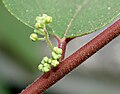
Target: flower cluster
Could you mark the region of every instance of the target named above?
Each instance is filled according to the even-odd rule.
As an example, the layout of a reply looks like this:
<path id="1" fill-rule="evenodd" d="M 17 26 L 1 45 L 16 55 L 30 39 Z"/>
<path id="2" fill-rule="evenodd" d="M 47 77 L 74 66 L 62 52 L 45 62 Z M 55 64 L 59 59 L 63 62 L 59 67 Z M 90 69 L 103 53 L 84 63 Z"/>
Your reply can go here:
<path id="1" fill-rule="evenodd" d="M 62 49 L 57 47 L 54 47 L 52 53 L 52 58 L 44 57 L 42 61 L 41 60 L 41 64 L 39 64 L 38 69 L 42 71 L 43 72 L 47 72 L 51 70 L 51 67 L 57 67 L 58 66 L 60 62 L 59 63 L 62 53 Z"/>
<path id="2" fill-rule="evenodd" d="M 30 39 L 33 41 L 42 40 L 46 40 L 43 38 L 38 38 L 38 35 L 45 35 L 44 28 L 45 30 L 46 25 L 52 22 L 52 17 L 49 16 L 45 14 L 44 14 L 41 16 L 36 17 L 36 21 L 35 25 L 34 34 L 33 32 L 30 36 Z"/>
<path id="3" fill-rule="evenodd" d="M 53 46 L 50 40 L 49 39 L 49 35 L 47 31 L 46 26 L 47 25 L 52 22 L 52 17 L 49 16 L 45 14 L 44 14 L 41 16 L 36 17 L 36 21 L 35 25 L 34 34 L 33 32 L 30 36 L 30 39 L 33 41 L 42 40 L 46 40 L 46 41 L 50 48 L 52 52 L 52 56 L 53 57 L 49 58 L 46 56 L 42 59 L 41 63 L 38 65 L 38 69 L 42 71 L 42 72 L 46 72 L 50 71 L 52 67 L 57 67 L 58 66 L 60 62 L 59 63 L 62 53 L 62 49 L 57 47 L 53 47 Z M 38 35 L 40 35 L 45 36 L 43 38 L 39 38 Z"/>

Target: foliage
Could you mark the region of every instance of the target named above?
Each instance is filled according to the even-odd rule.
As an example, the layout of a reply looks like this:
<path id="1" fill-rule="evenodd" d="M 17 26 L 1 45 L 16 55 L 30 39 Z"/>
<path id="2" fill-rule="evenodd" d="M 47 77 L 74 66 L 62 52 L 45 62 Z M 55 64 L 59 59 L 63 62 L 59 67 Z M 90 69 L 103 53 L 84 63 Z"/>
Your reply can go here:
<path id="1" fill-rule="evenodd" d="M 4 3 L 7 8 L 17 19 L 21 21 L 27 25 L 33 28 L 34 28 L 35 20 L 36 16 L 41 15 L 45 13 L 53 17 L 53 23 L 48 27 L 52 28 L 52 32 L 51 30 L 48 32 L 54 35 L 58 35 L 60 38 L 65 37 L 70 37 L 81 36 L 92 32 L 103 27 L 104 26 L 109 23 L 120 14 L 120 9 L 119 0 L 73 0 L 75 1 L 71 0 L 3 0 Z"/>

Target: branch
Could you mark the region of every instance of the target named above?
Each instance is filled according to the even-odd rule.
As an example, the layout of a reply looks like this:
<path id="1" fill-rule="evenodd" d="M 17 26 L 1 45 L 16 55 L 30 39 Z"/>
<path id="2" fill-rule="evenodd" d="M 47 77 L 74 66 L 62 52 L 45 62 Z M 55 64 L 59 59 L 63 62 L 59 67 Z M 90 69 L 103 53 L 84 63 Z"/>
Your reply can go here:
<path id="1" fill-rule="evenodd" d="M 55 36 L 57 40 L 58 44 L 58 47 L 62 49 L 62 55 L 60 61 L 62 61 L 64 59 L 66 50 L 66 46 L 69 41 L 73 39 L 73 38 L 68 39 L 64 38 L 61 39 L 57 36 Z"/>
<path id="2" fill-rule="evenodd" d="M 95 53 L 103 47 L 108 43 L 118 36 L 119 34 L 120 36 L 120 19 L 117 21 L 112 25 L 96 37 L 85 45 L 78 50 L 66 59 L 62 61 L 60 65 L 57 67 L 59 68 L 53 69 L 49 72 L 44 74 L 40 77 L 34 82 L 24 90 L 20 93 L 23 94 L 41 94 L 43 92 L 58 81 L 71 71 L 78 66 L 84 61 Z"/>

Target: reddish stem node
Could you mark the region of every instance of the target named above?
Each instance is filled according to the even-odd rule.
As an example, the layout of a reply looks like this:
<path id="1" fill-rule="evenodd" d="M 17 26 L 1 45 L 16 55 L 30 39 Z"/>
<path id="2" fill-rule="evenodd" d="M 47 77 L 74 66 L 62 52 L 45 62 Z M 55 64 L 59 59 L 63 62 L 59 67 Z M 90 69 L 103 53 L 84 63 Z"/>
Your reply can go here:
<path id="1" fill-rule="evenodd" d="M 43 92 L 58 81 L 71 71 L 79 65 L 84 61 L 95 53 L 103 47 L 108 43 L 113 40 L 113 39 L 119 35 L 120 35 L 120 20 L 117 21 L 112 25 L 96 37 L 92 40 L 82 47 L 77 51 L 67 58 L 61 62 L 61 64 L 57 67 L 59 68 L 53 69 L 49 72 L 44 74 L 40 77 L 28 87 L 20 93 L 23 94 L 41 94 Z"/>
<path id="2" fill-rule="evenodd" d="M 73 39 L 75 38 L 66 38 L 64 36 L 61 40 L 58 36 L 55 36 L 57 40 L 58 44 L 58 47 L 62 49 L 63 53 L 62 51 L 62 56 L 60 60 L 61 62 L 63 60 L 65 56 L 66 48 L 67 43 Z"/>

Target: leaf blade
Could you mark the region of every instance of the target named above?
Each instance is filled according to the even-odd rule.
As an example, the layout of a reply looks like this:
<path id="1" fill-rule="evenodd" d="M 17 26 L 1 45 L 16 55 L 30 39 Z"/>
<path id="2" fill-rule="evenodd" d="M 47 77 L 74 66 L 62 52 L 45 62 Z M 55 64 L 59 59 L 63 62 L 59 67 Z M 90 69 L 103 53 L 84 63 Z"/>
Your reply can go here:
<path id="1" fill-rule="evenodd" d="M 52 33 L 51 31 L 49 31 L 50 33 L 58 36 L 61 38 L 65 36 L 66 38 L 71 37 L 81 36 L 95 31 L 96 30 L 101 28 L 111 22 L 112 20 L 120 15 L 120 11 L 119 0 L 108 0 L 110 1 L 102 0 L 91 0 L 93 1 L 87 0 L 58 0 L 60 1 L 56 0 L 31 0 L 33 1 L 27 0 L 3 0 L 4 3 L 11 13 L 12 13 L 24 23 L 30 27 L 34 28 L 35 20 L 36 16 L 45 13 L 53 17 L 53 23 L 49 26 L 53 29 Z M 76 10 L 77 10 L 78 6 L 79 6 L 83 7 L 81 9 L 74 19 L 69 30 L 68 29 L 65 35 L 66 28 L 67 29 L 70 22 L 74 15 Z"/>

